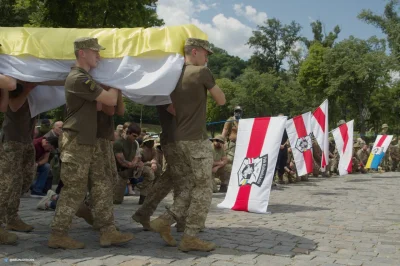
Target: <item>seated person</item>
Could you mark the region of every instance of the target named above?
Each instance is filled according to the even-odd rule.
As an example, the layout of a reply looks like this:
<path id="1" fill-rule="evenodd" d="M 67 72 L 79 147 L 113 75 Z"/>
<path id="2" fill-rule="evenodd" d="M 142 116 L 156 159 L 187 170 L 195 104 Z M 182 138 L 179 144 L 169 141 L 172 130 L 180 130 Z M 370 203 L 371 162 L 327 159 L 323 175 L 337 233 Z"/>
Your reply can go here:
<path id="1" fill-rule="evenodd" d="M 35 151 L 35 156 L 37 171 L 37 178 L 35 182 L 31 188 L 31 196 L 38 196 L 42 197 L 46 195 L 43 191 L 45 187 L 50 169 L 49 158 L 50 152 L 58 148 L 58 137 L 41 137 L 33 140 Z"/>
<path id="2" fill-rule="evenodd" d="M 114 204 L 122 204 L 128 178 L 129 179 L 144 179 L 135 185 L 140 189 L 140 195 L 139 204 L 143 204 L 146 196 L 154 181 L 155 177 L 154 173 L 150 167 L 144 165 L 141 159 L 139 144 L 136 140 L 139 136 L 141 132 L 140 127 L 133 122 L 127 129 L 124 137 L 114 142 L 113 147 L 116 160 L 119 178 L 114 190 Z"/>
<path id="3" fill-rule="evenodd" d="M 147 166 L 151 168 L 155 175 L 155 179 L 159 178 L 161 176 L 162 168 L 161 164 L 158 160 L 158 155 L 157 151 L 155 147 L 155 140 L 151 137 L 147 135 L 145 136 L 144 136 L 140 151 L 141 155 L 141 159 L 145 166 Z"/>
<path id="4" fill-rule="evenodd" d="M 214 181 L 214 186 L 213 190 L 214 192 L 218 192 L 218 191 L 217 187 L 218 183 L 222 185 L 222 184 L 226 185 L 229 183 L 229 179 L 230 171 L 229 174 L 228 174 L 225 168 L 228 162 L 228 159 L 226 154 L 224 148 L 225 141 L 222 135 L 219 135 L 214 138 L 210 139 L 212 141 L 212 145 L 213 155 L 214 161 L 212 170 Z"/>

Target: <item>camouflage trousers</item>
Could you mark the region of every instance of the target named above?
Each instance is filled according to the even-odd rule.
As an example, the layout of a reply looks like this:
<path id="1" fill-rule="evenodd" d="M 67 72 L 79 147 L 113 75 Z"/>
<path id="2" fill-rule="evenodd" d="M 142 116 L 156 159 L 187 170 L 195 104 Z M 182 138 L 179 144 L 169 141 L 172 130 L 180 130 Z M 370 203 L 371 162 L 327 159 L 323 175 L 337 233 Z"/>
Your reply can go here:
<path id="1" fill-rule="evenodd" d="M 166 162 L 167 162 L 165 170 L 160 177 L 155 183 L 153 187 L 150 190 L 143 204 L 135 213 L 136 216 L 147 217 L 152 216 L 160 202 L 174 189 L 174 198 L 177 194 L 181 193 L 174 188 L 178 186 L 173 182 L 176 181 L 176 177 L 179 173 L 174 171 L 175 168 L 173 166 L 175 162 L 179 161 L 179 157 L 177 157 L 176 147 L 175 144 L 168 144 L 162 146 Z"/>
<path id="2" fill-rule="evenodd" d="M 152 169 L 148 166 L 143 166 L 143 169 L 134 168 L 126 169 L 118 172 L 118 179 L 117 184 L 114 189 L 114 203 L 122 203 L 128 179 L 133 179 L 131 178 L 137 179 L 143 176 L 143 181 L 136 185 L 140 190 L 140 196 L 147 196 L 150 190 L 153 185 L 155 179 L 155 175 Z"/>
<path id="3" fill-rule="evenodd" d="M 18 212 L 21 195 L 28 191 L 36 172 L 35 165 L 35 150 L 32 143 L 26 143 L 11 141 L 1 143 L 0 148 L 0 218 L 6 217 L 5 221 L 9 223 L 19 219 Z"/>
<path id="4" fill-rule="evenodd" d="M 160 177 L 162 173 L 162 167 L 161 165 L 157 163 L 157 170 L 155 171 L 153 171 L 155 177 L 154 182 L 159 178 L 160 178 Z M 151 162 L 146 162 L 143 164 L 151 169 L 151 164 L 152 166 Z"/>
<path id="5" fill-rule="evenodd" d="M 114 154 L 113 149 L 113 145 L 111 141 L 106 139 L 100 138 L 97 139 L 101 151 L 103 155 L 102 160 L 103 160 L 102 164 L 104 168 L 104 173 L 106 178 L 110 178 L 110 181 L 113 187 L 113 188 L 117 185 L 118 179 L 118 173 Z M 90 191 L 91 189 L 90 184 L 88 184 L 88 188 L 89 192 L 88 196 L 86 199 L 86 203 L 90 208 L 93 205 L 92 198 Z"/>
<path id="6" fill-rule="evenodd" d="M 199 140 L 195 141 L 180 141 L 176 142 L 176 150 L 179 161 L 174 164 L 174 170 L 182 174 L 175 176 L 178 192 L 175 196 L 174 203 L 162 217 L 167 219 L 172 223 L 175 221 L 181 221 L 185 220 L 185 235 L 195 236 L 204 226 L 207 215 L 211 204 L 213 184 L 212 171 L 213 158 L 212 149 L 208 140 Z"/>
<path id="7" fill-rule="evenodd" d="M 61 171 L 61 179 L 64 184 L 58 200 L 54 218 L 51 226 L 53 232 L 67 233 L 74 217 L 80 205 L 84 200 L 89 186 L 90 188 L 92 211 L 94 222 L 94 227 L 100 228 L 102 232 L 115 229 L 113 211 L 113 201 L 112 186 L 111 178 L 105 174 L 104 162 L 105 157 L 101 148 L 100 142 L 97 138 L 95 145 L 90 145 L 78 144 L 76 136 L 64 131 L 60 143 L 61 158 L 62 162 Z"/>

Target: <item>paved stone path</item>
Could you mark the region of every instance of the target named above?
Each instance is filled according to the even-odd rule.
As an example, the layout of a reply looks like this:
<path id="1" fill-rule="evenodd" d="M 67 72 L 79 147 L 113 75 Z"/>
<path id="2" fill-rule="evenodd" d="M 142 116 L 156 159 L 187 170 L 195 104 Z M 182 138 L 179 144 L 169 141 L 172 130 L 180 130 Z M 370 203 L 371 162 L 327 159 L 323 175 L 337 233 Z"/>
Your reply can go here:
<path id="1" fill-rule="evenodd" d="M 70 236 L 86 243 L 86 249 L 74 251 L 49 249 L 46 245 L 49 234 L 49 228 L 54 212 L 35 210 L 38 199 L 26 197 L 22 199 L 20 214 L 24 221 L 35 226 L 35 231 L 29 234 L 19 233 L 20 241 L 17 246 L 0 246 L 0 264 L 9 265 L 86 265 L 90 266 L 107 265 L 137 266 L 142 265 L 303 265 L 400 265 L 400 173 L 383 173 L 330 178 L 312 178 L 307 182 L 284 186 L 272 191 L 269 209 L 271 213 L 263 215 L 217 209 L 215 205 L 223 200 L 224 194 L 214 194 L 211 211 L 207 219 L 205 232 L 200 234 L 201 238 L 217 243 L 219 248 L 210 253 L 193 252 L 183 253 L 176 248 L 166 247 L 157 234 L 142 231 L 138 224 L 131 223 L 131 216 L 137 206 L 138 196 L 126 197 L 123 204 L 115 207 L 116 222 L 122 231 L 129 231 L 135 233 L 135 240 L 122 247 L 100 248 L 98 234 L 80 218 L 74 218 Z M 172 203 L 169 196 L 158 209 L 157 215 L 164 211 L 164 205 Z M 10 259 L 35 259 L 31 262 L 11 262 Z M 173 230 L 177 240 L 181 236 Z"/>

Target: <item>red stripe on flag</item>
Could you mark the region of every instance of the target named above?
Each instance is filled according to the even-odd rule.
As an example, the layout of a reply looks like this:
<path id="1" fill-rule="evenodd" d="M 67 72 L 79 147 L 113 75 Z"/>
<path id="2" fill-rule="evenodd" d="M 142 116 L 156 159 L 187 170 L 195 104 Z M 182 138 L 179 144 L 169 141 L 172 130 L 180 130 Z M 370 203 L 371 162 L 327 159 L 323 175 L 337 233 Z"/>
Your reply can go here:
<path id="1" fill-rule="evenodd" d="M 326 167 L 327 165 L 325 155 L 325 153 L 322 153 L 322 158 L 321 167 Z"/>
<path id="2" fill-rule="evenodd" d="M 298 138 L 305 137 L 308 135 L 307 132 L 302 114 L 301 116 L 294 117 L 293 120 L 296 130 Z M 307 173 L 311 173 L 313 170 L 313 159 L 311 150 L 306 150 L 308 151 L 303 152 L 303 155 L 306 167 Z"/>
<path id="3" fill-rule="evenodd" d="M 326 119 L 325 114 L 322 110 L 321 107 L 319 107 L 314 111 L 313 115 L 320 126 L 321 127 L 323 132 L 325 133 L 325 123 Z"/>
<path id="4" fill-rule="evenodd" d="M 269 126 L 270 116 L 266 118 L 255 118 L 254 121 L 249 141 L 246 157 L 249 158 L 254 158 L 259 157 L 263 146 L 268 126 Z M 243 185 L 240 186 L 234 206 L 233 205 L 232 210 L 243 211 L 248 211 L 248 205 L 251 189 L 251 185 Z"/>
<path id="5" fill-rule="evenodd" d="M 377 147 L 382 147 L 383 144 L 387 137 L 387 135 L 383 135 L 380 139 L 377 144 Z"/>
<path id="6" fill-rule="evenodd" d="M 343 153 L 344 153 L 347 147 L 348 139 L 349 138 L 348 135 L 348 129 L 347 124 L 344 124 L 340 126 L 339 129 L 344 143 L 343 148 Z"/>
<path id="7" fill-rule="evenodd" d="M 351 159 L 347 168 L 347 172 L 350 173 L 352 173 L 352 161 Z"/>

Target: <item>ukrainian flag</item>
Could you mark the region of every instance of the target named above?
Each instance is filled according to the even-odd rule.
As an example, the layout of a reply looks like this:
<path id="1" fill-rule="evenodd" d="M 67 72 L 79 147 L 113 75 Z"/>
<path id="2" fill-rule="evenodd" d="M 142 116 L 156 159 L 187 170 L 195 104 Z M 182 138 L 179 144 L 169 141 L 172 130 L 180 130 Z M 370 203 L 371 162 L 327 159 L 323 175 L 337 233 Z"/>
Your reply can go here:
<path id="1" fill-rule="evenodd" d="M 383 158 L 392 140 L 393 136 L 394 135 L 378 135 L 371 152 L 367 162 L 366 167 L 367 168 L 377 169 Z"/>

